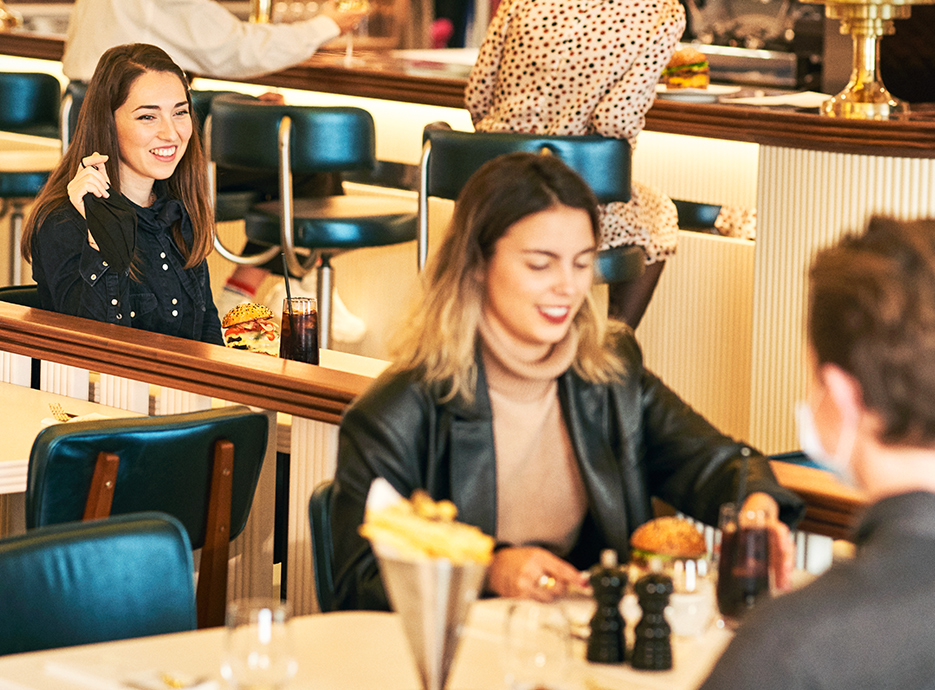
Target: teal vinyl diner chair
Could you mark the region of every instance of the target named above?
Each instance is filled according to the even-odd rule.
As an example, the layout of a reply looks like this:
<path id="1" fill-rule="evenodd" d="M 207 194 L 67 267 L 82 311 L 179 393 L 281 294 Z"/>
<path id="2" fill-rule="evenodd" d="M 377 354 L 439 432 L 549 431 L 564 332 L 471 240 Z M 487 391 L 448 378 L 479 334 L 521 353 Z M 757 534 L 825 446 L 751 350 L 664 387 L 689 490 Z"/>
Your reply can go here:
<path id="1" fill-rule="evenodd" d="M 26 528 L 153 510 L 167 513 L 178 519 L 187 531 L 193 548 L 202 548 L 197 596 L 199 628 L 223 625 L 226 602 L 229 542 L 241 533 L 248 517 L 267 445 L 268 418 L 241 405 L 191 413 L 156 417 L 128 418 L 58 424 L 46 428 L 36 437 L 29 459 L 26 498 Z"/>
<path id="2" fill-rule="evenodd" d="M 161 513 L 139 513 L 86 523 L 71 523 L 40 528 L 0 541 L 0 655 L 9 654 L 191 630 L 196 626 L 195 599 L 191 546 L 185 529 L 176 519 Z"/>
<path id="3" fill-rule="evenodd" d="M 329 480 L 320 484 L 314 489 L 309 502 L 309 515 L 316 595 L 321 612 L 329 612 L 334 610 L 335 606 L 333 570 L 333 547 L 331 527 L 331 499 L 333 491 L 333 482 Z"/>
<path id="4" fill-rule="evenodd" d="M 428 254 L 428 198 L 433 197 L 455 200 L 471 175 L 485 163 L 498 156 L 520 151 L 556 155 L 584 179 L 595 193 L 600 203 L 625 202 L 630 199 L 631 173 L 631 150 L 628 141 L 595 135 L 573 136 L 501 132 L 492 133 L 455 131 L 445 123 L 433 123 L 425 128 L 423 135 L 423 150 L 420 164 L 418 250 L 418 270 L 423 270 Z M 625 282 L 639 277 L 644 269 L 643 253 L 640 248 L 626 245 L 599 251 L 595 265 L 596 279 L 600 282 Z"/>
<path id="5" fill-rule="evenodd" d="M 61 89 L 59 81 L 49 74 L 34 72 L 0 72 L 0 131 L 49 138 L 58 138 L 59 132 L 58 120 Z M 22 264 L 19 252 L 19 243 L 22 233 L 25 203 L 38 194 L 48 178 L 48 171 L 5 169 L 5 165 L 0 171 L 0 219 L 9 213 L 11 232 L 11 246 L 15 248 L 10 259 L 10 283 L 18 283 Z"/>
<path id="6" fill-rule="evenodd" d="M 332 256 L 347 250 L 391 245 L 416 239 L 416 206 L 408 200 L 353 193 L 317 198 L 293 198 L 292 174 L 348 172 L 371 170 L 375 167 L 375 130 L 372 116 L 363 109 L 347 107 L 290 106 L 228 96 L 213 99 L 211 110 L 210 152 L 215 164 L 241 170 L 278 171 L 280 200 L 258 203 L 244 219 L 247 239 L 270 248 L 252 256 L 242 256 L 215 242 L 219 253 L 235 263 L 260 265 L 283 252 L 290 275 L 301 278 L 318 265 L 318 298 L 320 347 L 329 348 L 333 281 Z"/>

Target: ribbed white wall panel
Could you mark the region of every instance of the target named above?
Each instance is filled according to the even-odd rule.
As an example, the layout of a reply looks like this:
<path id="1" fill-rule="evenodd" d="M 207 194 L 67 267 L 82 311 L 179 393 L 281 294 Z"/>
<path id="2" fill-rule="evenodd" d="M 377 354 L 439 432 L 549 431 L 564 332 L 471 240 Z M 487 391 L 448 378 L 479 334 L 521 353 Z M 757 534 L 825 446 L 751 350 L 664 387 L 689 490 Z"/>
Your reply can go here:
<path id="1" fill-rule="evenodd" d="M 678 253 L 668 261 L 646 315 L 637 332 L 647 365 L 681 396 L 723 431 L 738 437 L 746 437 L 748 432 L 754 242 L 691 232 L 680 232 Z"/>
<path id="2" fill-rule="evenodd" d="M 315 597 L 313 561 L 312 557 L 310 527 L 308 521 L 308 502 L 314 488 L 323 481 L 334 477 L 337 455 L 338 425 L 292 416 L 291 432 L 287 583 L 287 595 L 297 615 L 317 612 L 319 608 Z"/>
<path id="3" fill-rule="evenodd" d="M 212 408 L 212 397 L 165 387 L 159 387 L 159 392 L 156 397 L 155 414 L 161 415 L 172 414 L 177 414 L 210 409 Z"/>
<path id="4" fill-rule="evenodd" d="M 100 374 L 100 403 L 106 405 L 146 415 L 149 414 L 149 384 L 142 382 L 107 374 Z"/>
<path id="5" fill-rule="evenodd" d="M 816 250 L 833 242 L 846 231 L 861 231 L 872 214 L 885 214 L 904 219 L 935 216 L 935 160 L 853 155 L 763 146 L 760 153 L 758 215 L 755 272 L 750 434 L 750 441 L 771 453 L 798 447 L 793 416 L 794 403 L 806 394 L 805 319 L 807 304 L 807 269 Z"/>
<path id="6" fill-rule="evenodd" d="M 0 352 L 0 381 L 25 386 L 29 386 L 31 382 L 31 364 L 32 360 L 30 357 L 6 352 Z"/>
<path id="7" fill-rule="evenodd" d="M 633 156 L 633 179 L 656 187 L 673 198 L 702 203 L 738 205 L 753 208 L 757 200 L 758 144 L 644 131 L 639 137 Z"/>
<path id="8" fill-rule="evenodd" d="M 89 370 L 42 360 L 40 368 L 40 386 L 41 390 L 84 400 L 89 400 Z"/>

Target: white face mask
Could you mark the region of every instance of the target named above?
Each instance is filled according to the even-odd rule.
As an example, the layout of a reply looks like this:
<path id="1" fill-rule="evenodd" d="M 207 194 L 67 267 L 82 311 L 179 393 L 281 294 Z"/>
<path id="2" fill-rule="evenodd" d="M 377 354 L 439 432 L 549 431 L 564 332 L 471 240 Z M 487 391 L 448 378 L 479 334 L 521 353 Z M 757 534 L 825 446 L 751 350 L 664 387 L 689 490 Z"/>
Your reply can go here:
<path id="1" fill-rule="evenodd" d="M 856 486 L 856 481 L 851 468 L 851 457 L 856 439 L 857 428 L 853 426 L 842 427 L 837 446 L 833 453 L 829 454 L 825 449 L 818 434 L 811 408 L 805 401 L 799 401 L 795 407 L 795 416 L 797 424 L 799 441 L 802 452 L 818 465 L 837 476 L 841 482 L 850 486 Z"/>

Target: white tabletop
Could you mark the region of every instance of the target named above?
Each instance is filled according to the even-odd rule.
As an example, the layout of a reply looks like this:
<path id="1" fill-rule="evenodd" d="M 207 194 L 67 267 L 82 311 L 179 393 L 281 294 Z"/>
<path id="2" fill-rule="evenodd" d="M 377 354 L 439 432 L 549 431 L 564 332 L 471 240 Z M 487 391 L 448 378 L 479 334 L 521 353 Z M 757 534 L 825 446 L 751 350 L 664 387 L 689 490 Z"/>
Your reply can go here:
<path id="1" fill-rule="evenodd" d="M 350 612 L 302 616 L 293 621 L 299 670 L 289 688 L 325 690 L 418 690 L 419 683 L 399 619 L 394 613 Z M 84 687 L 48 674 L 49 665 L 94 672 L 112 678 L 123 678 L 150 669 L 177 674 L 217 679 L 225 687 L 218 674 L 225 631 L 221 628 L 18 655 L 0 657 L 0 690 L 75 690 Z M 729 640 L 729 633 L 713 627 L 702 638 L 673 638 L 674 670 L 665 672 L 642 672 L 625 665 L 613 666 L 589 664 L 580 658 L 573 661 L 573 687 L 630 690 L 676 690 L 697 688 Z M 448 684 L 449 690 L 489 689 L 504 688 L 501 630 L 506 601 L 494 600 L 474 604 Z"/>
<path id="2" fill-rule="evenodd" d="M 0 494 L 19 493 L 26 491 L 26 485 L 29 455 L 34 441 L 39 432 L 52 422 L 49 403 L 58 402 L 66 412 L 82 415 L 96 413 L 113 418 L 139 416 L 135 413 L 90 402 L 7 383 L 0 383 L 0 416 L 2 420 L 4 441 L 0 446 Z"/>

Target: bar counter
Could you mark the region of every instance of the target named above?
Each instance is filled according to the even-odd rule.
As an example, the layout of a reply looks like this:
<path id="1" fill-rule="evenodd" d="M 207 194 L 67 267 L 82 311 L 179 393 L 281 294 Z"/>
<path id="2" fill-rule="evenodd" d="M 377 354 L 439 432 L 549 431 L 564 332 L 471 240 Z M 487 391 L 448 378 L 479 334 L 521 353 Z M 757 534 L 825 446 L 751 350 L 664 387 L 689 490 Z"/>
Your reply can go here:
<path id="1" fill-rule="evenodd" d="M 777 146 L 844 153 L 929 158 L 935 157 L 935 111 L 927 113 L 928 117 L 899 121 L 866 121 L 839 119 L 753 106 L 685 103 L 657 99 L 646 118 L 646 130 L 651 131 Z M 243 81 L 262 85 L 462 109 L 467 68 L 438 62 L 395 58 L 384 53 L 371 52 L 355 55 L 353 67 L 345 66 L 343 53 L 325 49 L 302 65 L 271 74 Z M 25 33 L 0 33 L 0 54 L 57 61 L 62 57 L 63 41 L 60 37 L 42 36 Z"/>

